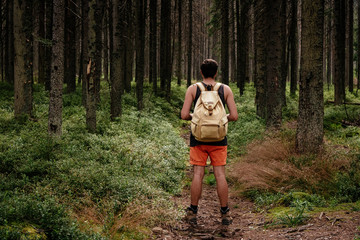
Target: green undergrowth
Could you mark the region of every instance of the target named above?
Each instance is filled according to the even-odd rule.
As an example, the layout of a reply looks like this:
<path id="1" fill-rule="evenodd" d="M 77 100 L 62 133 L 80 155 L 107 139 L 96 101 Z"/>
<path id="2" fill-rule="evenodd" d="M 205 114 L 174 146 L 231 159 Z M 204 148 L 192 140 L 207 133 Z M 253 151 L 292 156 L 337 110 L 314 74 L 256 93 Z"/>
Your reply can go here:
<path id="1" fill-rule="evenodd" d="M 49 239 L 100 239 L 105 238 L 124 239 L 128 236 L 137 235 L 138 229 L 114 225 L 119 224 L 127 225 L 119 220 L 130 204 L 137 199 L 145 199 L 167 203 L 169 196 L 181 192 L 188 149 L 178 131 L 181 124 L 179 119 L 180 105 L 186 89 L 173 86 L 175 93 L 170 104 L 160 97 L 153 96 L 149 85 L 145 84 L 144 93 L 145 109 L 139 113 L 136 108 L 136 97 L 132 93 L 123 95 L 123 115 L 114 121 L 110 121 L 110 110 L 108 86 L 102 82 L 101 102 L 97 110 L 97 131 L 93 134 L 87 132 L 85 124 L 85 110 L 81 103 L 81 91 L 80 86 L 75 93 L 63 95 L 63 137 L 57 141 L 47 137 L 48 95 L 39 84 L 34 86 L 34 116 L 30 121 L 26 117 L 15 120 L 13 114 L 13 89 L 9 86 L 1 82 L 0 91 L 0 239 L 17 239 L 21 236 L 25 237 L 26 228 L 33 226 L 39 234 L 36 239 L 42 239 L 40 232 Z M 176 216 L 173 211 L 145 223 L 144 227 L 150 227 L 163 219 L 170 220 Z"/>
<path id="2" fill-rule="evenodd" d="M 277 191 L 262 189 L 249 189 L 241 193 L 254 202 L 257 211 L 267 213 L 268 223 L 267 227 L 277 226 L 286 226 L 291 227 L 305 223 L 315 214 L 320 212 L 343 211 L 359 211 L 360 195 L 360 109 L 359 105 L 345 105 L 337 106 L 329 102 L 333 100 L 333 89 L 324 89 L 324 151 L 321 156 L 296 154 L 293 148 L 295 147 L 296 126 L 296 122 L 298 107 L 298 96 L 287 97 L 287 104 L 283 111 L 283 127 L 280 132 L 274 135 L 284 141 L 287 150 L 280 153 L 287 157 L 279 157 L 294 171 L 304 171 L 315 167 L 319 169 L 323 166 L 325 175 L 316 181 L 296 176 L 288 179 L 282 190 Z M 360 99 L 358 95 L 347 92 L 347 97 L 346 102 L 354 102 L 359 103 Z M 292 185 L 292 189 L 287 188 Z"/>

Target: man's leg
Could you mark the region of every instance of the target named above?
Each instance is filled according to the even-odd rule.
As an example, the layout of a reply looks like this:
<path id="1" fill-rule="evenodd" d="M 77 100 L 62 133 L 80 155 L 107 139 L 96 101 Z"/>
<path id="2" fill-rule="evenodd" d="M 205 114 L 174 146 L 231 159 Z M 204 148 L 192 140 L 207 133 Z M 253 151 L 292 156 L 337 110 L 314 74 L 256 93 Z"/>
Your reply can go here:
<path id="1" fill-rule="evenodd" d="M 202 190 L 202 184 L 204 175 L 204 171 L 205 167 L 203 166 L 198 166 L 194 165 L 193 170 L 194 170 L 194 174 L 191 187 L 191 205 L 198 206 L 198 203 L 201 196 Z"/>
<path id="2" fill-rule="evenodd" d="M 217 191 L 219 198 L 221 207 L 227 207 L 228 205 L 228 186 L 225 175 L 225 166 L 215 166 L 213 167 L 214 171 L 214 174 L 216 179 Z"/>

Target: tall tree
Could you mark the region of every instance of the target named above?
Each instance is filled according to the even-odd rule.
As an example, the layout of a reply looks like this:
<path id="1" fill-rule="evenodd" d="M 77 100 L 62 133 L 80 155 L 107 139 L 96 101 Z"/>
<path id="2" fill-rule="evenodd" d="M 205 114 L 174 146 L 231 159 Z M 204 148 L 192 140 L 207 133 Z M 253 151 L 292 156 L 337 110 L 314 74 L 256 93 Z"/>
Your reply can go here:
<path id="1" fill-rule="evenodd" d="M 14 5 L 13 1 L 6 1 L 6 7 L 7 11 L 5 11 L 6 15 L 6 22 L 5 29 L 6 27 L 5 46 L 5 62 L 4 66 L 5 70 L 5 77 L 6 81 L 10 84 L 14 84 L 14 50 Z"/>
<path id="2" fill-rule="evenodd" d="M 227 84 L 229 84 L 229 0 L 222 0 L 221 3 L 221 75 L 222 83 Z"/>
<path id="3" fill-rule="evenodd" d="M 134 20 L 133 7 L 133 1 L 126 1 L 126 10 L 124 14 L 125 14 L 126 19 L 125 24 L 126 24 L 125 37 L 126 53 L 125 68 L 125 77 L 123 78 L 125 91 L 129 93 L 130 91 L 131 93 L 131 82 L 133 79 L 133 73 L 134 51 L 134 26 L 133 22 L 135 22 Z"/>
<path id="4" fill-rule="evenodd" d="M 63 86 L 64 72 L 64 32 L 65 0 L 54 0 L 53 3 L 54 10 L 53 13 L 54 14 L 53 19 L 52 55 L 51 66 L 51 86 L 49 104 L 48 131 L 50 136 L 61 136 L 62 132 L 62 104 L 63 106 L 62 97 Z"/>
<path id="5" fill-rule="evenodd" d="M 354 19 L 353 14 L 354 0 L 348 0 L 346 3 L 347 7 L 346 22 L 347 28 L 346 26 L 347 34 L 347 55 L 346 62 L 348 67 L 347 68 L 347 73 L 346 75 L 348 76 L 345 81 L 347 81 L 349 89 L 349 92 L 353 92 L 353 23 Z"/>
<path id="6" fill-rule="evenodd" d="M 303 0 L 302 7 L 302 12 L 303 16 L 302 21 L 302 38 L 301 66 L 299 94 L 299 107 L 298 122 L 296 136 L 296 148 L 299 153 L 316 153 L 321 149 L 323 138 L 323 107 L 323 83 L 322 74 L 323 32 L 324 10 L 324 0 Z"/>
<path id="7" fill-rule="evenodd" d="M 23 114 L 32 115 L 32 90 L 33 74 L 32 67 L 33 55 L 32 43 L 33 39 L 32 34 L 32 30 L 33 26 L 32 21 L 32 0 L 15 0 L 14 3 L 14 51 L 15 56 L 14 61 L 14 91 L 15 95 L 14 99 L 15 117 L 17 117 Z"/>
<path id="8" fill-rule="evenodd" d="M 239 50 L 238 61 L 238 70 L 239 74 L 238 76 L 240 92 L 240 95 L 243 95 L 245 88 L 246 77 L 247 57 L 248 37 L 249 39 L 247 24 L 248 26 L 248 16 L 247 14 L 249 9 L 250 3 L 248 0 L 244 1 L 241 1 L 241 7 L 240 20 L 240 25 L 238 29 L 238 37 L 239 41 L 238 44 Z"/>
<path id="9" fill-rule="evenodd" d="M 297 16 L 298 10 L 297 6 L 298 4 L 297 0 L 291 0 L 291 19 L 289 35 L 290 53 L 290 71 L 291 69 L 290 76 L 290 93 L 293 97 L 295 95 L 297 88 L 297 77 L 298 73 L 297 56 L 298 49 L 297 46 L 297 24 L 298 26 L 297 20 Z"/>
<path id="10" fill-rule="evenodd" d="M 149 64 L 150 62 L 149 71 L 149 81 L 152 82 L 153 86 L 153 91 L 156 95 L 157 93 L 157 0 L 150 0 L 149 10 L 150 18 L 150 33 L 149 40 L 150 44 L 149 49 Z"/>
<path id="11" fill-rule="evenodd" d="M 45 52 L 45 61 L 49 63 L 51 62 L 52 54 L 52 46 L 51 41 L 52 37 L 53 19 L 53 1 L 51 0 L 45 0 L 45 28 L 45 34 L 47 45 L 46 43 Z M 45 64 L 45 88 L 46 90 L 50 90 L 51 68 L 51 64 Z"/>
<path id="12" fill-rule="evenodd" d="M 82 68 L 82 74 L 83 78 L 82 83 L 82 104 L 85 108 L 88 105 L 86 104 L 87 98 L 87 82 L 88 74 L 89 50 L 89 1 L 87 0 L 81 0 L 82 2 L 81 14 L 82 18 L 82 40 L 81 45 L 82 51 L 82 62 L 80 67 Z"/>
<path id="13" fill-rule="evenodd" d="M 255 20 L 256 18 L 255 25 L 255 48 L 256 70 L 255 84 L 256 90 L 256 95 L 255 99 L 256 107 L 256 112 L 259 117 L 264 118 L 266 117 L 266 95 L 267 91 L 266 78 L 266 66 L 265 31 L 266 22 L 265 13 L 265 0 L 260 0 L 255 2 Z"/>
<path id="14" fill-rule="evenodd" d="M 283 75 L 282 75 L 285 46 L 283 44 L 285 24 L 285 9 L 286 5 L 283 0 L 275 0 L 270 2 L 266 0 L 266 8 L 267 12 L 266 17 L 267 38 L 266 51 L 266 80 L 267 84 L 266 105 L 266 121 L 267 127 L 273 127 L 277 128 L 280 127 L 282 118 L 282 87 Z"/>
<path id="15" fill-rule="evenodd" d="M 193 25 L 193 10 L 192 6 L 193 0 L 189 0 L 188 2 L 189 4 L 189 8 L 188 15 L 189 13 L 188 22 L 188 34 L 187 59 L 187 86 L 189 87 L 191 84 L 191 80 L 192 62 L 192 39 L 193 31 L 192 33 Z"/>
<path id="16" fill-rule="evenodd" d="M 39 21 L 38 36 L 40 39 L 38 49 L 38 83 L 43 84 L 45 83 L 45 72 L 46 68 L 45 53 L 46 44 L 45 27 L 45 1 L 38 1 L 39 10 L 38 15 L 39 13 Z"/>
<path id="17" fill-rule="evenodd" d="M 177 83 L 180 87 L 181 84 L 182 72 L 182 13 L 182 2 L 181 0 L 177 0 L 178 2 L 178 31 L 177 50 Z"/>
<path id="18" fill-rule="evenodd" d="M 65 15 L 66 15 L 65 22 L 65 43 L 64 52 L 65 50 L 64 58 L 65 64 L 64 81 L 67 85 L 67 92 L 74 92 L 76 88 L 76 40 L 75 36 L 76 28 L 76 20 L 75 16 L 76 10 L 75 2 L 72 0 L 66 0 L 65 5 L 65 10 L 66 8 Z"/>
<path id="19" fill-rule="evenodd" d="M 160 66 L 161 64 L 160 75 L 161 91 L 165 93 L 165 98 L 170 101 L 171 77 L 171 67 L 172 69 L 171 62 L 171 1 L 165 0 L 161 0 L 161 21 L 160 44 Z"/>
<path id="20" fill-rule="evenodd" d="M 358 78 L 357 85 L 357 90 L 359 90 L 360 88 L 360 32 L 358 28 L 357 35 L 357 67 L 357 80 Z M 360 23 L 360 4 L 358 1 L 357 10 L 358 14 L 357 18 L 358 22 L 357 23 L 359 29 Z"/>
<path id="21" fill-rule="evenodd" d="M 136 3 L 136 13 L 137 23 L 136 46 L 136 73 L 135 77 L 136 81 L 136 86 L 137 104 L 138 110 L 142 110 L 144 106 L 143 103 L 143 95 L 144 69 L 144 59 L 145 37 L 145 8 L 146 4 L 144 4 L 144 0 L 137 0 Z"/>
<path id="22" fill-rule="evenodd" d="M 335 99 L 334 98 L 335 104 L 341 104 L 345 99 L 345 40 L 345 0 L 334 0 L 334 4 L 333 9 L 334 13 L 333 16 L 334 22 L 333 33 L 333 41 L 334 62 L 335 70 L 334 77 Z"/>
<path id="23" fill-rule="evenodd" d="M 90 8 L 89 9 L 88 20 L 89 18 L 88 39 L 89 44 L 88 47 L 88 54 L 89 58 L 87 69 L 87 74 L 86 97 L 87 95 L 86 102 L 86 123 L 87 127 L 90 132 L 96 132 L 96 90 L 97 82 L 100 81 L 99 70 L 101 65 L 98 65 L 98 61 L 96 59 L 99 53 L 97 51 L 98 49 L 96 45 L 97 39 L 97 28 L 98 28 L 96 19 L 97 15 L 96 9 L 98 8 L 97 2 L 98 0 L 91 0 L 89 3 Z"/>
<path id="24" fill-rule="evenodd" d="M 126 74 L 122 71 L 126 68 L 123 67 L 125 58 L 123 42 L 122 33 L 124 29 L 124 16 L 125 0 L 113 0 L 111 10 L 112 8 L 112 18 L 111 22 L 112 30 L 112 44 L 110 50 L 111 54 L 110 69 L 111 91 L 110 93 L 111 97 L 111 107 L 110 105 L 111 119 L 113 120 L 117 117 L 121 115 L 122 109 L 122 101 L 121 103 L 123 88 L 123 79 Z"/>

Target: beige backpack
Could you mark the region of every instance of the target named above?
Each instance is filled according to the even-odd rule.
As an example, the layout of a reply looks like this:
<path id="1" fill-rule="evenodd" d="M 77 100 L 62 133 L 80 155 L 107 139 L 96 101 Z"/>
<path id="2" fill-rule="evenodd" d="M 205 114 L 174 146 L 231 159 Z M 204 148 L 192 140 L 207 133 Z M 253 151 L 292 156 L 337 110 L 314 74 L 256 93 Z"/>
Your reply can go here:
<path id="1" fill-rule="evenodd" d="M 228 125 L 228 121 L 225 109 L 223 104 L 218 93 L 221 83 L 216 83 L 212 91 L 206 91 L 204 86 L 201 82 L 196 84 L 200 88 L 201 92 L 194 109 L 191 122 L 191 129 L 192 133 L 196 140 L 203 142 L 213 142 L 220 141 L 224 139 L 227 133 Z"/>

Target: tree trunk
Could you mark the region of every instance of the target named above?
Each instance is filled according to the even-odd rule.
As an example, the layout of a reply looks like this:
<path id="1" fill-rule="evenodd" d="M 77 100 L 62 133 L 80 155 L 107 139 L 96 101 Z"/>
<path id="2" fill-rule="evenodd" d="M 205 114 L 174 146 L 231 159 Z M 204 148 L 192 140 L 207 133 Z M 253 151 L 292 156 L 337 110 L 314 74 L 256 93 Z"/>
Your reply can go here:
<path id="1" fill-rule="evenodd" d="M 45 11 L 46 17 L 45 15 L 46 23 L 45 28 L 46 26 L 45 32 L 46 40 L 50 43 L 46 44 L 45 53 L 45 60 L 47 63 L 51 63 L 52 53 L 52 44 L 51 44 L 53 29 L 52 31 L 53 25 L 53 5 L 52 0 L 46 0 L 45 4 L 46 12 Z M 46 64 L 45 71 L 45 89 L 49 91 L 51 87 L 50 85 L 51 79 L 51 64 Z"/>
<path id="2" fill-rule="evenodd" d="M 222 0 L 221 3 L 221 75 L 222 83 L 229 85 L 229 0 Z"/>
<path id="3" fill-rule="evenodd" d="M 266 104 L 266 123 L 268 128 L 278 128 L 281 126 L 282 114 L 282 85 L 283 77 L 282 73 L 283 67 L 283 60 L 285 48 L 283 45 L 283 40 L 285 37 L 283 33 L 285 28 L 285 5 L 283 0 L 275 0 L 271 2 L 266 1 L 267 9 L 266 19 L 267 25 L 265 26 L 268 30 L 266 34 L 268 39 L 266 46 L 266 60 L 267 68 L 266 79 L 267 85 Z"/>
<path id="4" fill-rule="evenodd" d="M 32 43 L 33 40 L 32 35 L 32 1 L 28 0 L 24 1 L 18 0 L 14 0 L 14 17 L 13 21 L 14 25 L 14 52 L 15 56 L 14 61 L 14 91 L 15 95 L 14 100 L 15 117 L 19 117 L 23 114 L 32 115 L 32 100 L 33 102 L 32 91 L 33 76 L 32 67 L 33 56 Z"/>
<path id="5" fill-rule="evenodd" d="M 45 82 L 45 73 L 46 67 L 45 54 L 46 42 L 43 40 L 46 39 L 45 32 L 45 1 L 40 1 L 38 2 L 39 6 L 39 24 L 38 35 L 41 40 L 40 42 L 39 40 L 38 53 L 38 83 L 40 84 L 44 84 Z"/>
<path id="6" fill-rule="evenodd" d="M 345 99 L 345 78 L 344 80 L 345 72 L 345 0 L 334 0 L 334 4 L 333 8 L 334 14 L 334 25 L 333 29 L 334 33 L 334 44 L 333 42 L 334 59 L 335 73 L 334 77 L 335 99 L 334 98 L 335 104 L 341 104 Z"/>
<path id="7" fill-rule="evenodd" d="M 231 71 L 230 72 L 230 76 L 231 82 L 235 82 L 236 80 L 236 65 L 237 67 L 236 60 L 236 43 L 235 32 L 236 34 L 235 27 L 236 23 L 235 18 L 235 10 L 234 6 L 235 0 L 230 0 L 230 19 L 231 19 L 230 23 L 231 27 L 230 34 L 231 34 L 230 57 L 231 62 L 230 67 Z"/>
<path id="8" fill-rule="evenodd" d="M 136 73 L 135 78 L 136 84 L 137 106 L 138 110 L 142 110 L 144 106 L 143 103 L 143 93 L 144 71 L 144 58 L 145 36 L 145 21 L 144 6 L 147 4 L 144 4 L 144 0 L 137 0 L 136 3 L 136 11 L 137 25 L 136 30 L 137 28 L 136 41 Z"/>
<path id="9" fill-rule="evenodd" d="M 61 136 L 62 132 L 62 96 L 64 73 L 64 32 L 65 0 L 53 0 L 54 9 L 53 14 L 53 22 L 52 53 L 51 70 L 52 68 L 51 77 L 51 86 L 49 104 L 48 131 L 50 136 Z"/>
<path id="10" fill-rule="evenodd" d="M 81 8 L 82 16 L 82 60 L 83 60 L 81 65 L 82 71 L 83 80 L 82 81 L 82 104 L 85 108 L 87 105 L 86 103 L 87 99 L 87 81 L 88 75 L 87 77 L 89 58 L 89 42 L 88 44 L 89 38 L 89 1 L 87 0 L 82 0 L 82 10 Z"/>
<path id="11" fill-rule="evenodd" d="M 359 90 L 360 88 L 360 32 L 358 29 L 357 33 L 357 57 L 358 55 L 357 60 L 357 90 Z M 360 4 L 358 1 L 358 6 L 357 10 L 358 14 L 357 18 L 358 20 L 358 27 L 359 29 L 360 23 Z"/>
<path id="12" fill-rule="evenodd" d="M 88 48 L 89 60 L 87 68 L 86 95 L 87 96 L 86 101 L 86 123 L 87 127 L 90 132 L 95 132 L 96 130 L 96 83 L 99 79 L 97 74 L 98 72 L 97 68 L 101 68 L 97 63 L 96 59 L 97 55 L 96 38 L 96 17 L 97 0 L 91 0 L 89 3 L 89 13 L 88 17 L 89 21 L 88 36 L 88 41 L 89 43 Z"/>
<path id="13" fill-rule="evenodd" d="M 163 82 L 165 85 L 165 97 L 168 102 L 170 102 L 171 80 L 171 68 L 172 70 L 171 61 L 171 1 L 165 0 L 161 0 L 161 33 L 160 56 L 160 63 L 162 67 L 160 74 L 161 85 Z"/>
<path id="14" fill-rule="evenodd" d="M 125 31 L 126 35 L 126 41 L 125 39 L 126 48 L 125 73 L 125 77 L 123 78 L 125 90 L 128 93 L 132 92 L 131 91 L 131 83 L 133 79 L 133 73 L 134 51 L 134 33 L 133 35 L 134 29 L 133 22 L 135 22 L 133 15 L 133 5 L 132 1 L 126 1 L 126 10 L 125 14 L 126 18 L 126 28 L 127 30 Z"/>
<path id="15" fill-rule="evenodd" d="M 303 38 L 302 43 L 301 64 L 302 68 L 301 70 L 299 92 L 299 111 L 296 138 L 296 148 L 299 153 L 316 153 L 320 151 L 323 140 L 323 117 L 324 113 L 323 96 L 322 62 L 323 42 L 324 1 L 325 0 L 304 0 L 302 6 L 302 12 L 303 16 L 302 21 L 302 34 Z"/>
<path id="16" fill-rule="evenodd" d="M 181 85 L 182 71 L 182 31 L 182 0 L 178 0 L 178 40 L 177 57 L 177 83 L 179 87 Z"/>
<path id="17" fill-rule="evenodd" d="M 66 0 L 65 7 L 65 17 L 66 15 L 65 22 L 65 50 L 64 48 L 65 54 L 64 56 L 65 64 L 64 81 L 67 85 L 67 92 L 69 93 L 75 91 L 76 87 L 76 41 L 75 36 L 76 26 L 75 22 L 76 22 L 75 14 L 76 10 L 76 7 L 73 0 Z"/>
<path id="18" fill-rule="evenodd" d="M 347 50 L 348 54 L 347 60 L 348 68 L 348 77 L 346 80 L 348 81 L 349 91 L 349 92 L 353 92 L 353 23 L 354 19 L 353 14 L 354 0 L 348 0 L 347 3 L 347 13 L 348 11 L 347 18 L 347 24 L 348 38 L 348 42 L 347 46 L 348 46 Z"/>
<path id="19" fill-rule="evenodd" d="M 96 104 L 100 104 L 100 84 L 102 73 L 102 51 L 103 47 L 102 42 L 102 33 L 103 33 L 102 29 L 103 23 L 104 1 L 102 0 L 96 0 L 96 7 L 94 10 L 95 25 L 93 25 L 95 33 L 95 53 L 94 57 L 95 65 L 94 74 L 95 80 L 94 85 L 95 83 L 95 92 Z"/>
<path id="20" fill-rule="evenodd" d="M 122 24 L 124 20 L 124 8 L 125 0 L 113 0 L 111 10 L 112 8 L 112 20 L 110 21 L 112 29 L 112 39 L 110 68 L 111 91 L 110 93 L 111 97 L 111 101 L 110 110 L 112 120 L 121 115 L 122 111 L 122 106 L 123 80 L 125 73 L 122 71 L 126 68 L 123 67 L 125 58 L 125 52 L 122 40 L 124 40 L 121 34 L 124 29 L 124 25 Z"/>
<path id="21" fill-rule="evenodd" d="M 247 27 L 248 23 L 247 18 L 248 20 L 248 15 L 249 6 L 250 4 L 248 0 L 244 1 L 242 1 L 241 10 L 240 21 L 240 25 L 238 33 L 240 49 L 238 57 L 239 59 L 238 69 L 239 73 L 239 81 L 240 95 L 242 96 L 245 90 L 246 75 L 247 59 L 248 38 L 248 29 Z"/>
<path id="22" fill-rule="evenodd" d="M 193 14 L 192 5 L 193 0 L 189 0 L 189 17 L 188 35 L 188 48 L 187 55 L 188 59 L 187 72 L 187 86 L 188 88 L 191 84 L 191 79 L 192 61 L 192 30 L 193 26 L 192 15 Z"/>
<path id="23" fill-rule="evenodd" d="M 290 63 L 291 67 L 290 80 L 290 93 L 292 97 L 296 94 L 297 86 L 297 82 L 298 69 L 297 60 L 298 56 L 297 51 L 298 53 L 297 42 L 297 24 L 298 26 L 297 19 L 297 13 L 298 11 L 297 6 L 298 4 L 296 0 L 291 0 L 291 23 L 289 36 L 290 40 Z"/>
<path id="24" fill-rule="evenodd" d="M 256 18 L 255 25 L 255 48 L 256 54 L 255 52 L 256 62 L 256 76 L 255 80 L 256 94 L 255 100 L 256 106 L 256 112 L 259 117 L 264 118 L 266 117 L 266 95 L 267 91 L 266 78 L 266 57 L 265 50 L 266 52 L 265 46 L 266 48 L 265 41 L 265 32 L 264 34 L 266 23 L 265 12 L 265 0 L 260 0 L 255 3 L 255 20 Z"/>
<path id="25" fill-rule="evenodd" d="M 14 84 L 14 50 L 14 5 L 13 1 L 6 1 L 6 7 L 7 11 L 5 12 L 6 14 L 6 27 L 5 25 L 6 30 L 5 49 L 5 65 L 4 63 L 5 71 L 5 78 L 8 83 L 12 85 Z"/>
<path id="26" fill-rule="evenodd" d="M 150 13 L 150 34 L 149 39 L 150 37 L 149 58 L 149 64 L 150 62 L 149 71 L 149 80 L 153 85 L 153 91 L 156 96 L 157 92 L 157 0 L 150 0 L 150 5 L 149 9 Z"/>

